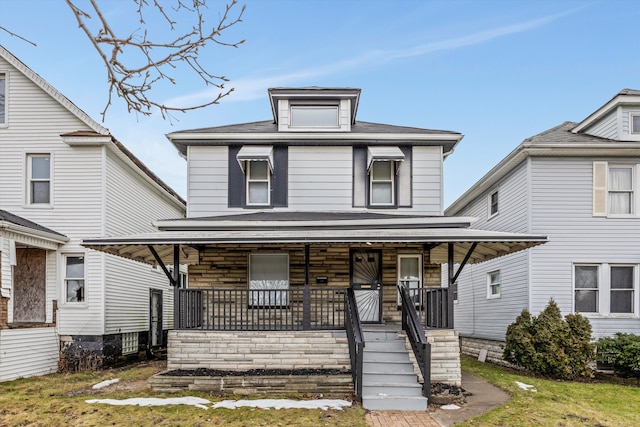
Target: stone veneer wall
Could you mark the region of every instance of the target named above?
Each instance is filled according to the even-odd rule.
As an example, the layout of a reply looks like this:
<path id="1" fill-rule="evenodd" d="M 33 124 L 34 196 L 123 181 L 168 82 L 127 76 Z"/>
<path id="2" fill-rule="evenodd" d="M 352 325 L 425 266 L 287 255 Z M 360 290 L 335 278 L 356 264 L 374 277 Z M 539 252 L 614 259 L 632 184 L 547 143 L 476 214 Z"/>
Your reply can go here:
<path id="1" fill-rule="evenodd" d="M 348 340 L 345 331 L 311 331 L 297 332 L 285 331 L 281 332 L 231 331 L 174 331 L 169 331 L 168 340 L 167 370 L 208 368 L 219 370 L 242 371 L 253 369 L 296 369 L 300 368 L 323 369 L 350 369 L 350 362 Z"/>
<path id="2" fill-rule="evenodd" d="M 431 345 L 431 383 L 442 383 L 459 386 L 461 385 L 461 371 L 459 338 L 457 330 L 445 329 L 430 329 L 426 331 L 427 340 Z M 420 369 L 417 364 L 413 351 L 405 333 L 401 332 L 405 337 L 405 345 L 408 351 L 409 357 L 414 365 L 414 370 L 419 378 L 419 382 L 423 383 L 423 378 Z"/>
<path id="3" fill-rule="evenodd" d="M 487 350 L 487 354 L 486 361 L 500 365 L 512 366 L 502 358 L 503 351 L 505 343 L 502 341 L 475 338 L 460 336 L 460 345 L 462 354 L 475 358 L 478 358 L 480 351 L 484 349 Z"/>
<path id="4" fill-rule="evenodd" d="M 424 251 L 422 245 L 409 244 L 385 245 L 312 244 L 309 251 L 310 277 L 310 285 L 322 287 L 348 287 L 350 282 L 350 248 L 382 250 L 382 303 L 383 307 L 382 320 L 386 323 L 400 323 L 401 317 L 397 302 L 397 254 L 423 253 L 423 282 L 425 287 L 440 287 L 440 264 L 430 264 L 429 253 Z M 193 289 L 222 288 L 247 289 L 248 253 L 289 253 L 289 279 L 291 288 L 298 288 L 304 286 L 305 276 L 305 263 L 304 244 L 289 244 L 276 246 L 262 245 L 219 245 L 214 248 L 208 248 L 200 252 L 198 265 L 189 266 L 189 287 Z M 327 277 L 327 284 L 316 285 L 316 277 Z"/>

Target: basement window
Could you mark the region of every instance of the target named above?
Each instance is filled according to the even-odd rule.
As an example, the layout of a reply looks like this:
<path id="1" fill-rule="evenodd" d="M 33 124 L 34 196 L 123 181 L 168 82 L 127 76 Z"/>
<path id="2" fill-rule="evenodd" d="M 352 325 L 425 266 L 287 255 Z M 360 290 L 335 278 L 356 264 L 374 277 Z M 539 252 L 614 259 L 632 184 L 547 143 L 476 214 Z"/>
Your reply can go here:
<path id="1" fill-rule="evenodd" d="M 130 333 L 122 333 L 122 353 L 123 355 L 136 353 L 138 350 L 138 332 L 132 332 Z"/>

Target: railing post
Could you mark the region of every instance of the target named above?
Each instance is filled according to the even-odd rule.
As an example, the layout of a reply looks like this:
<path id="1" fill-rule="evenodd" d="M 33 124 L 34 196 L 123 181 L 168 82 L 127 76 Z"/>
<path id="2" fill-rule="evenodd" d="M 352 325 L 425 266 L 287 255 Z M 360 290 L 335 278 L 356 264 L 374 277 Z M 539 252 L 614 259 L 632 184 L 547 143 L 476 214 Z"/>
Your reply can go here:
<path id="1" fill-rule="evenodd" d="M 179 250 L 179 246 L 177 243 L 174 247 L 173 261 L 174 267 L 173 265 L 174 303 L 174 329 L 179 329 L 183 326 L 180 321 L 180 279 Z"/>
<path id="2" fill-rule="evenodd" d="M 454 283 L 454 243 L 448 243 L 448 280 L 447 303 L 447 325 L 444 326 L 447 328 L 454 328 L 454 307 L 452 294 Z"/>
<path id="3" fill-rule="evenodd" d="M 309 245 L 307 242 L 304 246 L 305 256 L 305 280 L 303 296 L 303 330 L 311 330 L 311 296 L 309 280 L 309 272 L 310 268 L 309 264 L 310 260 L 309 251 Z"/>

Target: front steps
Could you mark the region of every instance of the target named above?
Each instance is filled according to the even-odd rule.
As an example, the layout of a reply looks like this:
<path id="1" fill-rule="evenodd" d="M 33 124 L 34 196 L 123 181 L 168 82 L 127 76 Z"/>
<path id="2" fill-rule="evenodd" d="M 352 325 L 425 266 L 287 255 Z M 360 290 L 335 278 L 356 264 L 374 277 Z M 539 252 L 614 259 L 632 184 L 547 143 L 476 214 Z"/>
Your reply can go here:
<path id="1" fill-rule="evenodd" d="M 388 410 L 427 411 L 428 399 L 422 395 L 422 386 L 419 382 L 412 363 L 406 350 L 404 338 L 399 337 L 399 329 L 380 325 L 363 325 L 365 343 L 363 362 L 362 402 L 364 408 L 368 410 Z"/>

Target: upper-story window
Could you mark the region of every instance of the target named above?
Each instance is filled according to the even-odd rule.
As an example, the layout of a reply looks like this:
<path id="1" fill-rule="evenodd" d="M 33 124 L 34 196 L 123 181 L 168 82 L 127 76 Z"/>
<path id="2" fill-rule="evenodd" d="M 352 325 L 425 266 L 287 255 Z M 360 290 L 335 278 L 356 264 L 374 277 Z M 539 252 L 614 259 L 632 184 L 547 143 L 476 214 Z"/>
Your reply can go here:
<path id="1" fill-rule="evenodd" d="M 35 205 L 39 204 L 42 205 L 51 203 L 51 156 L 48 154 L 29 154 L 27 157 L 27 198 L 28 204 Z"/>
<path id="2" fill-rule="evenodd" d="M 636 172 L 635 165 L 628 165 L 611 163 L 603 161 L 593 161 L 593 216 L 627 216 L 637 214 L 636 210 L 635 177 Z"/>
<path id="3" fill-rule="evenodd" d="M 5 72 L 0 72 L 0 126 L 7 125 L 7 82 L 7 76 Z"/>
<path id="4" fill-rule="evenodd" d="M 640 134 L 640 113 L 631 113 L 630 116 L 630 120 L 631 134 Z"/>
<path id="5" fill-rule="evenodd" d="M 619 166 L 609 165 L 608 178 L 608 202 L 610 214 L 631 214 L 633 211 L 633 167 L 629 166 Z"/>
<path id="6" fill-rule="evenodd" d="M 367 147 L 367 173 L 368 171 L 367 205 L 373 207 L 397 207 L 399 204 L 398 199 L 398 184 L 397 180 L 400 169 L 400 165 L 405 159 L 405 153 L 398 147 Z M 356 191 L 357 182 L 356 169 L 358 167 L 354 164 L 354 192 Z M 410 194 L 410 186 L 404 190 Z M 358 197 L 354 194 L 354 202 Z"/>
<path id="7" fill-rule="evenodd" d="M 251 161 L 247 163 L 246 172 L 246 195 L 247 205 L 270 205 L 270 171 L 269 164 L 265 161 Z"/>
<path id="8" fill-rule="evenodd" d="M 335 128 L 339 127 L 339 109 L 338 105 L 300 105 L 294 104 L 290 106 L 290 127 L 301 128 Z"/>
<path id="9" fill-rule="evenodd" d="M 229 147 L 228 207 L 259 208 L 282 207 L 287 206 L 287 188 L 288 152 L 287 147 L 261 146 L 247 146 L 238 147 Z"/>
<path id="10" fill-rule="evenodd" d="M 499 194 L 497 189 L 489 194 L 488 200 L 489 218 L 490 218 L 498 214 L 499 210 Z"/>

